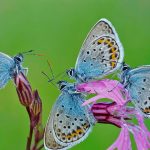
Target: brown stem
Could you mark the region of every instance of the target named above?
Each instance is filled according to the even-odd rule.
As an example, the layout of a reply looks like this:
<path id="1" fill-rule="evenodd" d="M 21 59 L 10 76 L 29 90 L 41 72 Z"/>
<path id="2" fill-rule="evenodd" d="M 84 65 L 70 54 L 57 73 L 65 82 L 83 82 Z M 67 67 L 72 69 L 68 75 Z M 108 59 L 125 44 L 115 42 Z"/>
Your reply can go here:
<path id="1" fill-rule="evenodd" d="M 26 109 L 28 113 L 30 120 L 30 129 L 29 134 L 27 139 L 26 150 L 31 150 L 30 147 L 31 147 L 32 139 L 33 132 L 33 128 L 32 124 L 31 119 L 29 108 L 30 107 L 26 107 Z"/>
<path id="2" fill-rule="evenodd" d="M 34 147 L 33 145 L 32 150 L 38 150 L 36 148 L 38 144 L 39 143 L 35 141 L 34 143 Z"/>
<path id="3" fill-rule="evenodd" d="M 27 141 L 26 150 L 30 150 L 32 140 L 33 130 L 32 126 L 30 124 L 30 130 L 29 135 L 27 139 Z"/>
<path id="4" fill-rule="evenodd" d="M 44 146 L 44 144 L 43 144 L 40 146 L 35 150 L 41 150 Z"/>
<path id="5" fill-rule="evenodd" d="M 36 150 L 36 145 L 34 145 L 32 149 L 32 150 Z"/>
<path id="6" fill-rule="evenodd" d="M 44 135 L 43 135 L 40 137 L 38 137 L 40 136 L 35 134 L 35 138 L 33 148 L 32 146 L 32 150 L 37 150 L 41 147 L 44 147 L 42 145 L 38 148 L 37 149 L 38 145 L 43 138 Z M 33 131 L 35 132 L 35 130 Z"/>

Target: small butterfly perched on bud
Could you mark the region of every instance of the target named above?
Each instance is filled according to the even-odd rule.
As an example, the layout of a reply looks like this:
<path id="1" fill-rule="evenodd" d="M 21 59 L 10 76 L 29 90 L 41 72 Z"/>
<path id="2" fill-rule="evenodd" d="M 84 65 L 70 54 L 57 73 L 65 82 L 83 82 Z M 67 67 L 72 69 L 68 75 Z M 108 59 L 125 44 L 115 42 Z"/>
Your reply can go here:
<path id="1" fill-rule="evenodd" d="M 0 89 L 5 87 L 5 86 L 9 80 L 13 78 L 21 72 L 22 73 L 26 75 L 28 71 L 28 68 L 24 68 L 22 65 L 22 64 L 24 60 L 24 54 L 28 54 L 30 53 L 30 55 L 36 55 L 40 56 L 41 55 L 31 53 L 32 52 L 34 51 L 32 50 L 28 50 L 30 51 L 20 53 L 13 57 L 8 56 L 8 55 L 1 52 L 0 53 Z"/>
<path id="2" fill-rule="evenodd" d="M 27 68 L 23 68 L 22 65 L 24 56 L 23 58 L 23 54 L 20 53 L 13 57 L 11 57 L 1 52 L 0 53 L 0 69 L 1 67 L 0 72 L 0 88 L 4 88 L 7 83 L 10 79 L 14 78 L 14 76 L 20 72 L 24 72 L 23 73 L 27 72 L 28 69 Z"/>

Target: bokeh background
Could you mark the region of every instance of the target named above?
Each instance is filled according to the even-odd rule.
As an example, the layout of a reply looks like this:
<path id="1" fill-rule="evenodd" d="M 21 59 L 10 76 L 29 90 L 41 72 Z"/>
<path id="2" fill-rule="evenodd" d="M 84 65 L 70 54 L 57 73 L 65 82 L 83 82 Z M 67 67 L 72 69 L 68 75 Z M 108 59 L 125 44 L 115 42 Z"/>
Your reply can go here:
<path id="1" fill-rule="evenodd" d="M 74 67 L 79 50 L 84 39 L 92 26 L 101 18 L 107 18 L 113 23 L 123 44 L 125 51 L 125 61 L 133 67 L 145 64 L 150 64 L 150 50 L 149 46 L 150 40 L 150 0 L 56 0 L 0 0 L 0 51 L 12 56 L 20 52 L 26 51 L 31 49 L 36 50 L 35 53 L 44 54 L 45 56 L 41 57 L 29 55 L 25 57 L 24 65 L 29 68 L 28 78 L 33 88 L 38 89 L 43 102 L 43 124 L 45 124 L 52 106 L 60 92 L 57 88 L 48 83 L 46 78 L 40 72 L 44 71 L 50 75 L 50 71 L 46 62 L 47 58 L 51 63 L 55 75 L 56 75 L 66 70 L 67 68 Z M 10 81 L 4 89 L 0 90 L 0 150 L 21 150 L 25 149 L 26 139 L 28 132 L 28 123 L 29 123 L 27 114 L 24 108 L 20 104 L 13 83 Z M 103 124 L 99 124 L 94 127 L 93 131 L 85 141 L 72 148 L 72 150 L 85 150 L 89 149 L 98 150 L 105 150 L 112 144 L 119 134 L 120 129 L 116 128 L 115 126 Z M 146 120 L 146 124 L 150 126 L 150 121 Z M 133 149 L 136 149 L 134 142 L 133 143 Z M 64 76 L 59 79 L 66 79 Z"/>

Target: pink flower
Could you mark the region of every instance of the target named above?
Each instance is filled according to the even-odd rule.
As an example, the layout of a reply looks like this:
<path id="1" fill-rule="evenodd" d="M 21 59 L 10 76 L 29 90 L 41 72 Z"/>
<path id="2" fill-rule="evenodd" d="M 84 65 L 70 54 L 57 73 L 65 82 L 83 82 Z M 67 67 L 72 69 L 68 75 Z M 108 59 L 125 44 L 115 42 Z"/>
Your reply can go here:
<path id="1" fill-rule="evenodd" d="M 127 102 L 128 104 L 130 98 L 128 93 L 124 88 L 118 81 L 105 79 L 105 80 L 84 83 L 77 85 L 77 90 L 80 92 L 84 92 L 90 94 L 95 94 L 97 95 L 83 103 L 83 106 L 92 103 L 91 110 L 95 117 L 98 123 L 105 123 L 112 124 L 122 129 L 119 136 L 115 142 L 107 149 L 110 150 L 116 150 L 114 149 L 123 150 L 132 150 L 130 138 L 130 133 L 132 133 L 134 137 L 137 147 L 138 150 L 146 150 L 150 149 L 150 134 L 144 123 L 143 116 L 133 107 L 131 107 L 127 106 Z M 104 102 L 96 103 L 97 99 L 98 100 L 103 98 L 107 98 L 112 100 L 114 102 Z M 138 122 L 138 124 L 131 123 L 131 121 L 135 118 L 136 118 Z"/>

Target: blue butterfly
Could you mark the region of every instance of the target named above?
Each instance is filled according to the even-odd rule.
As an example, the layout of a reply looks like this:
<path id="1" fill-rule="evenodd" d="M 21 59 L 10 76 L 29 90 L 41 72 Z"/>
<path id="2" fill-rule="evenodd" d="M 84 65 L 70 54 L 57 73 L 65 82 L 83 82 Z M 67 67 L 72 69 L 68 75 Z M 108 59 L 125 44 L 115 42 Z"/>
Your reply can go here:
<path id="1" fill-rule="evenodd" d="M 92 128 L 95 122 L 94 116 L 90 113 L 89 108 L 91 107 L 87 106 L 83 107 L 81 106 L 85 99 L 81 93 L 77 93 L 76 88 L 76 84 L 68 83 L 64 81 L 60 81 L 58 84 L 61 91 L 62 92 L 56 101 L 53 107 L 45 129 L 44 140 L 45 149 L 49 150 L 53 150 L 57 149 L 61 150 L 65 150 L 84 140 L 88 135 Z M 100 19 L 96 25 L 91 30 L 82 46 L 77 60 L 75 69 L 71 69 L 66 72 L 72 78 L 76 79 L 77 82 L 86 82 L 93 79 L 102 77 L 116 70 L 121 66 L 120 62 L 122 62 L 124 53 L 122 45 L 114 28 L 110 22 L 105 19 Z"/>
<path id="2" fill-rule="evenodd" d="M 83 95 L 79 93 L 76 92 L 75 84 L 68 83 L 65 81 L 60 81 L 58 82 L 61 92 L 62 92 L 56 101 L 56 102 L 53 107 L 49 118 L 45 129 L 44 140 L 45 149 L 48 150 L 57 150 L 55 149 L 65 150 L 79 143 L 85 139 L 88 135 L 92 129 L 93 126 L 95 122 L 94 116 L 90 113 L 90 107 L 86 106 L 85 107 L 81 107 L 81 106 L 85 99 Z"/>
<path id="3" fill-rule="evenodd" d="M 134 69 L 131 69 L 128 65 L 124 63 L 122 67 L 122 74 L 121 72 L 120 78 L 122 81 L 122 83 L 129 92 L 131 99 L 131 100 L 135 105 L 138 110 L 146 117 L 150 117 L 150 65 L 141 66 Z"/>
<path id="4" fill-rule="evenodd" d="M 123 47 L 120 41 L 117 33 L 111 22 L 106 19 L 100 19 L 93 27 L 87 36 L 81 48 L 76 62 L 75 69 L 73 69 L 67 70 L 67 74 L 72 78 L 73 78 L 78 82 L 86 82 L 97 78 L 101 78 L 119 69 L 122 65 L 123 58 L 124 56 L 124 52 Z"/>
<path id="5" fill-rule="evenodd" d="M 28 70 L 27 68 L 23 68 L 22 66 L 23 58 L 24 58 L 22 54 L 20 53 L 17 55 L 13 57 L 11 57 L 1 52 L 0 53 L 0 88 L 4 88 L 6 84 L 7 84 L 10 79 L 15 78 L 13 77 L 19 73 L 20 72 L 24 72 L 22 73 L 26 74 Z"/>

